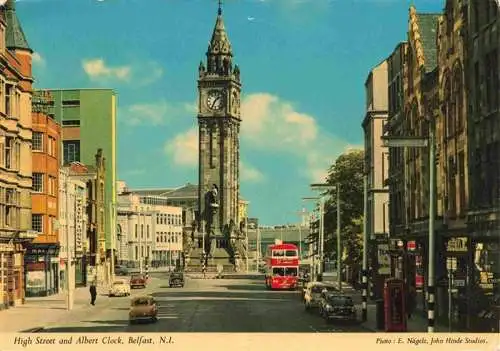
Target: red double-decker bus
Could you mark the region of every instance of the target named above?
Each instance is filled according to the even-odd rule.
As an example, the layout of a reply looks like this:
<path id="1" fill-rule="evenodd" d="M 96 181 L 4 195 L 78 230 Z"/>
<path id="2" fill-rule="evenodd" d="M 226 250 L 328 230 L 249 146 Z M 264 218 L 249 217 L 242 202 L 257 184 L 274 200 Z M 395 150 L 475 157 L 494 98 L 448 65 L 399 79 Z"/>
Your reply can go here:
<path id="1" fill-rule="evenodd" d="M 269 245 L 266 252 L 266 272 L 265 276 L 266 286 L 269 289 L 297 289 L 299 263 L 298 248 L 295 244 L 278 243 L 280 244 Z"/>

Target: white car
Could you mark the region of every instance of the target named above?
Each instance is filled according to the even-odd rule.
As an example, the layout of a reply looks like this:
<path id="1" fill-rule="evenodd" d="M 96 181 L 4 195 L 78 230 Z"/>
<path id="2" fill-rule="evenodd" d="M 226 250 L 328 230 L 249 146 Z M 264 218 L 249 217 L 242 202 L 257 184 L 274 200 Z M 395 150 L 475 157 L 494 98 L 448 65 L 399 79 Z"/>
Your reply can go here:
<path id="1" fill-rule="evenodd" d="M 112 286 L 109 290 L 109 295 L 110 297 L 115 296 L 129 296 L 130 294 L 130 287 L 128 283 L 124 280 L 115 280 Z"/>

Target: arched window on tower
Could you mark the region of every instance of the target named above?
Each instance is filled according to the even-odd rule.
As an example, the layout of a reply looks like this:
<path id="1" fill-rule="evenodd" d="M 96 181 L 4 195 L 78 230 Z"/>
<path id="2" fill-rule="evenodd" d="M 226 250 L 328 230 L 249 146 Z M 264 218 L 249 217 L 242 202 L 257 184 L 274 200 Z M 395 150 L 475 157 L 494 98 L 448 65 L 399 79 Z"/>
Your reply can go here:
<path id="1" fill-rule="evenodd" d="M 449 78 L 445 78 L 444 91 L 444 109 L 443 113 L 446 129 L 446 137 L 451 137 L 453 134 L 453 117 L 452 113 L 451 94 L 451 86 Z"/>
<path id="2" fill-rule="evenodd" d="M 458 64 L 454 71 L 453 76 L 453 89 L 454 113 L 455 111 L 454 117 L 456 121 L 456 132 L 461 132 L 465 125 L 463 110 L 463 87 L 462 72 L 461 68 Z"/>

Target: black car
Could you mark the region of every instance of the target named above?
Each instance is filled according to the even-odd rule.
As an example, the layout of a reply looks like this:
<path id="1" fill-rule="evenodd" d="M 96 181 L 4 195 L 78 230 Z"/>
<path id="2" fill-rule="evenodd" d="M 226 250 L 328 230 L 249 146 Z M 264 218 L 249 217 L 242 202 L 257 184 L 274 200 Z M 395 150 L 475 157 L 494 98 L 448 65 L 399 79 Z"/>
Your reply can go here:
<path id="1" fill-rule="evenodd" d="M 184 277 L 183 273 L 179 272 L 173 272 L 175 273 L 171 273 L 169 277 L 169 287 L 184 287 Z"/>
<path id="2" fill-rule="evenodd" d="M 338 294 L 339 293 L 323 292 L 319 305 L 319 312 L 322 317 L 326 320 L 341 320 L 354 322 L 356 319 L 356 310 L 352 298 L 349 296 Z"/>

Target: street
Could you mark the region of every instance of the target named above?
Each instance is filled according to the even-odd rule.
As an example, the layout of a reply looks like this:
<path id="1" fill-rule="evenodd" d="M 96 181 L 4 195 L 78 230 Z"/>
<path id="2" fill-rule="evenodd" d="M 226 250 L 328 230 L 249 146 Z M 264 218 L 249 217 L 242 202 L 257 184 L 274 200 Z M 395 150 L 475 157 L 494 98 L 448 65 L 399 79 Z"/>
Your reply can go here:
<path id="1" fill-rule="evenodd" d="M 266 291 L 263 279 L 186 279 L 185 288 L 168 288 L 167 273 L 154 274 L 146 290 L 132 290 L 132 296 L 144 293 L 154 296 L 157 301 L 159 310 L 157 323 L 132 325 L 128 324 L 128 314 L 130 297 L 120 297 L 110 298 L 100 295 L 95 306 L 88 306 L 90 312 L 80 320 L 62 325 L 47 325 L 42 332 L 71 332 L 75 333 L 86 332 L 219 332 L 367 332 L 368 330 L 357 324 L 352 325 L 327 323 L 316 314 L 305 312 L 298 291 Z M 359 306 L 360 296 L 354 296 L 355 303 Z"/>

